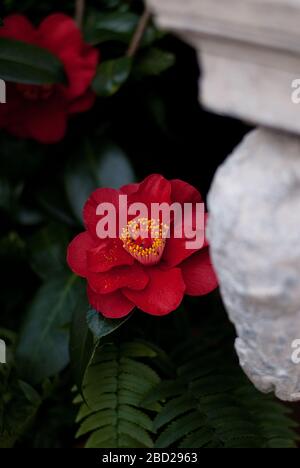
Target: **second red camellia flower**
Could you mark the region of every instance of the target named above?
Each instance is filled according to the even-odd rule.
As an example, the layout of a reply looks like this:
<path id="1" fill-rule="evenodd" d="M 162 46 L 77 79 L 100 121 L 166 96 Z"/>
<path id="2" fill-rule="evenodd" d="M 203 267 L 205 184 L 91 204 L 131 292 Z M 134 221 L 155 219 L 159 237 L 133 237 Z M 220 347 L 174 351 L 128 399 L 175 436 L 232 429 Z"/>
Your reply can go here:
<path id="1" fill-rule="evenodd" d="M 95 100 L 95 94 L 91 91 L 90 86 L 95 74 L 99 59 L 99 53 L 96 49 L 84 43 L 81 33 L 73 19 L 63 14 L 55 14 L 48 16 L 36 29 L 24 15 L 12 15 L 4 18 L 4 25 L 0 30 L 0 37 L 18 40 L 44 48 L 51 52 L 58 57 L 64 66 L 68 81 L 67 85 L 58 84 L 50 85 L 36 85 L 7 83 L 7 104 L 0 106 L 0 127 L 21 138 L 31 138 L 43 143 L 56 143 L 64 137 L 67 126 L 67 120 L 70 115 L 86 111 L 91 108 Z"/>
<path id="2" fill-rule="evenodd" d="M 129 314 L 135 307 L 148 314 L 162 316 L 176 310 L 182 302 L 184 295 L 197 296 L 208 294 L 217 287 L 217 280 L 210 259 L 208 245 L 206 239 L 200 248 L 187 248 L 187 238 L 174 236 L 173 219 L 167 229 L 171 236 L 163 237 L 159 219 L 151 219 L 139 218 L 138 223 L 154 226 L 158 234 L 155 238 L 131 235 L 128 226 L 118 238 L 100 239 L 97 234 L 97 226 L 101 217 L 97 208 L 104 204 L 111 204 L 118 214 L 120 195 L 127 195 L 128 205 L 139 203 L 149 208 L 155 204 L 164 204 L 170 206 L 175 203 L 182 205 L 187 204 L 196 206 L 202 202 L 201 195 L 194 187 L 180 180 L 166 180 L 162 175 L 152 175 L 139 184 L 132 184 L 122 187 L 119 191 L 111 189 L 98 189 L 91 196 L 85 205 L 83 214 L 86 231 L 80 234 L 73 240 L 68 249 L 67 259 L 70 267 L 76 274 L 87 279 L 88 287 L 88 298 L 91 306 L 108 318 L 120 318 Z"/>

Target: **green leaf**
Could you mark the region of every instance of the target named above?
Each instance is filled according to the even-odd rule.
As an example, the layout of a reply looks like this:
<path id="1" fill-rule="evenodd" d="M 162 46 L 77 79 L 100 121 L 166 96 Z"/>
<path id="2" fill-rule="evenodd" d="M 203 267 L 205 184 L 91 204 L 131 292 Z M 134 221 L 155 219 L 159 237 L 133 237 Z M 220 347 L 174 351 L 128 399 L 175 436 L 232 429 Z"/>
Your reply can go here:
<path id="1" fill-rule="evenodd" d="M 18 233 L 14 231 L 12 231 L 2 238 L 0 238 L 0 255 L 3 257 L 7 256 L 12 257 L 18 260 L 26 258 L 26 245 L 24 241 L 20 237 Z"/>
<path id="2" fill-rule="evenodd" d="M 99 341 L 98 339 L 95 340 L 87 324 L 86 317 L 87 301 L 85 297 L 83 300 L 79 302 L 74 312 L 71 326 L 70 349 L 71 366 L 73 377 L 79 392 L 80 392 L 83 397 L 82 386 L 86 372 L 92 360 Z"/>
<path id="3" fill-rule="evenodd" d="M 193 411 L 182 416 L 167 427 L 165 431 L 161 433 L 157 440 L 155 444 L 156 448 L 163 448 L 168 447 L 183 437 L 188 433 L 193 431 L 205 424 L 205 418 L 201 419 L 200 415 Z"/>
<path id="4" fill-rule="evenodd" d="M 226 326 L 223 331 L 224 336 L 216 340 L 215 329 L 205 330 L 205 338 L 202 337 L 200 343 L 195 340 L 188 340 L 185 345 L 180 344 L 172 353 L 177 365 L 176 380 L 165 381 L 150 392 L 143 402 L 155 401 L 163 403 L 163 408 L 154 420 L 154 429 L 160 432 L 154 447 L 161 448 L 177 446 L 187 448 L 226 448 L 251 447 L 260 448 L 269 447 L 274 439 L 286 440 L 287 445 L 294 446 L 296 436 L 293 422 L 285 413 L 286 409 L 271 397 L 261 394 L 254 388 L 241 371 L 232 348 L 232 343 L 227 345 L 224 339 L 227 333 Z M 215 342 L 211 339 L 213 335 Z"/>
<path id="5" fill-rule="evenodd" d="M 12 215 L 16 211 L 19 197 L 22 193 L 23 187 L 21 184 L 15 185 L 11 184 L 7 179 L 0 176 L 0 209 Z"/>
<path id="6" fill-rule="evenodd" d="M 122 186 L 135 181 L 135 174 L 128 158 L 121 148 L 114 144 L 108 142 L 100 148 L 101 152 L 97 173 L 100 186 L 118 189 Z"/>
<path id="7" fill-rule="evenodd" d="M 90 309 L 87 314 L 87 321 L 89 329 L 91 330 L 95 338 L 99 340 L 104 337 L 110 334 L 116 330 L 122 325 L 130 318 L 132 314 L 130 314 L 125 317 L 121 319 L 108 319 L 103 316 L 98 312 L 93 309 Z"/>
<path id="8" fill-rule="evenodd" d="M 134 69 L 134 74 L 139 77 L 148 76 L 157 76 L 164 72 L 173 66 L 176 62 L 176 58 L 174 54 L 157 48 L 152 48 L 141 54 L 136 63 Z"/>
<path id="9" fill-rule="evenodd" d="M 115 40 L 127 43 L 132 36 L 137 26 L 139 20 L 139 16 L 130 12 L 124 12 L 114 11 L 116 12 L 101 13 L 93 12 L 87 19 L 84 30 L 86 41 L 94 44 L 98 44 L 109 41 Z"/>
<path id="10" fill-rule="evenodd" d="M 89 417 L 84 420 L 76 434 L 76 438 L 91 432 L 100 428 L 104 426 L 111 425 L 116 423 L 116 415 L 115 411 L 108 409 L 89 415 Z"/>
<path id="11" fill-rule="evenodd" d="M 59 224 L 53 223 L 44 228 L 39 231 L 30 239 L 29 244 L 30 264 L 33 270 L 44 280 L 52 278 L 56 275 L 67 271 L 66 260 L 66 250 L 68 243 L 68 231 Z"/>
<path id="12" fill-rule="evenodd" d="M 95 45 L 111 41 L 116 41 L 128 45 L 131 40 L 140 20 L 140 16 L 132 12 L 124 11 L 120 10 L 111 12 L 101 13 L 94 10 L 88 17 L 84 27 L 84 33 L 86 41 Z M 162 38 L 166 34 L 163 32 L 158 30 L 150 23 L 145 32 L 141 43 L 141 47 L 145 47 Z"/>
<path id="13" fill-rule="evenodd" d="M 4 210 L 9 211 L 10 208 L 12 204 L 12 197 L 13 199 L 12 192 L 12 188 L 8 181 L 9 180 L 2 179 L 1 177 L 0 182 L 0 209 Z"/>
<path id="14" fill-rule="evenodd" d="M 69 362 L 69 327 L 73 312 L 83 292 L 83 285 L 74 275 L 68 276 L 63 275 L 62 277 L 57 277 L 51 280 L 40 288 L 34 301 L 28 312 L 24 325 L 21 331 L 20 340 L 17 350 L 17 361 L 20 373 L 23 379 L 32 384 L 40 383 L 44 379 L 54 375 L 62 370 Z"/>
<path id="15" fill-rule="evenodd" d="M 85 203 L 93 191 L 100 187 L 108 187 L 117 189 L 121 186 L 135 181 L 135 176 L 129 161 L 126 155 L 119 146 L 109 141 L 99 143 L 96 141 L 92 142 L 86 141 L 84 149 L 84 158 L 81 156 L 77 163 L 73 163 L 68 169 L 65 176 L 65 185 L 67 196 L 73 212 L 78 220 L 82 223 L 82 211 Z"/>
<path id="16" fill-rule="evenodd" d="M 0 425 L 0 448 L 12 448 L 20 437 L 26 434 L 32 422 L 41 403 L 40 397 L 33 401 L 28 400 L 24 394 L 23 389 L 14 387 L 10 396 L 9 401 L 5 404 L 4 413 L 0 415 L 0 419 L 3 419 L 4 425 Z M 31 392 L 35 392 L 33 388 L 31 388 Z"/>
<path id="17" fill-rule="evenodd" d="M 144 357 L 155 358 L 158 354 L 160 350 L 155 347 L 150 343 L 144 342 L 140 340 L 141 341 L 136 341 L 123 344 L 120 345 L 121 350 L 124 357 L 134 358 L 139 357 Z"/>
<path id="18" fill-rule="evenodd" d="M 38 204 L 46 215 L 52 219 L 64 224 L 74 227 L 74 220 L 69 212 L 69 207 L 67 201 L 64 196 L 63 187 L 60 186 L 60 181 L 56 181 L 58 183 L 44 186 L 40 188 L 36 193 L 36 200 Z"/>
<path id="19" fill-rule="evenodd" d="M 79 401 L 81 406 L 76 420 L 80 425 L 76 437 L 89 434 L 86 446 L 88 448 L 100 448 L 104 447 L 123 448 L 153 447 L 152 432 L 153 434 L 153 422 L 151 416 L 141 402 L 146 394 L 161 380 L 150 366 L 152 353 L 151 347 L 148 351 L 144 345 L 141 356 L 140 351 L 135 359 L 127 359 L 128 350 L 136 350 L 135 342 L 117 346 L 106 343 L 96 351 L 92 364 L 88 369 L 84 383 L 84 394 L 86 402 Z M 142 355 L 148 358 L 146 365 L 141 359 Z M 155 412 L 159 411 L 160 405 L 150 410 Z"/>
<path id="20" fill-rule="evenodd" d="M 197 448 L 205 446 L 213 440 L 214 434 L 212 430 L 206 428 L 202 428 L 198 430 L 187 436 L 180 445 L 180 448 Z"/>
<path id="21" fill-rule="evenodd" d="M 37 411 L 42 402 L 41 396 L 37 393 L 35 389 L 26 382 L 19 380 L 15 367 L 15 360 L 14 349 L 15 335 L 9 330 L 0 330 L 1 337 L 5 337 L 7 345 L 7 364 L 0 366 L 0 392 L 1 396 L 0 401 L 0 448 L 12 448 L 15 444 L 28 430 L 33 421 Z"/>
<path id="22" fill-rule="evenodd" d="M 17 383 L 19 383 L 19 386 L 27 400 L 34 405 L 39 406 L 41 403 L 41 398 L 39 394 L 37 393 L 35 389 L 25 382 L 21 380 Z"/>
<path id="23" fill-rule="evenodd" d="M 120 409 L 120 413 L 119 413 L 121 418 L 130 422 L 138 424 L 139 426 L 148 431 L 153 432 L 153 422 L 150 417 L 140 410 L 135 408 L 128 405 L 123 405 Z"/>
<path id="24" fill-rule="evenodd" d="M 191 398 L 190 400 L 184 396 L 180 396 L 171 400 L 165 405 L 163 409 L 157 416 L 154 422 L 154 426 L 156 430 L 164 425 L 169 423 L 173 420 L 179 416 L 192 410 L 195 406 L 195 401 Z"/>
<path id="25" fill-rule="evenodd" d="M 43 84 L 64 83 L 66 80 L 63 66 L 57 57 L 45 49 L 19 41 L 5 38 L 0 38 L 0 77 L 5 80 L 12 82 L 28 84 L 34 84 L 39 85 Z"/>
<path id="26" fill-rule="evenodd" d="M 142 444 L 146 447 L 149 448 L 153 448 L 153 442 L 147 431 L 146 431 L 138 424 L 133 423 L 128 421 L 129 420 L 123 420 L 121 419 L 119 426 L 119 431 L 125 435 L 129 435 L 133 440 L 138 442 Z"/>
<path id="27" fill-rule="evenodd" d="M 123 57 L 117 59 L 109 60 L 102 62 L 98 69 L 92 85 L 93 90 L 95 91 L 98 96 L 104 97 L 108 97 L 113 95 L 117 93 L 122 86 L 127 80 L 131 72 L 132 60 L 127 57 Z"/>

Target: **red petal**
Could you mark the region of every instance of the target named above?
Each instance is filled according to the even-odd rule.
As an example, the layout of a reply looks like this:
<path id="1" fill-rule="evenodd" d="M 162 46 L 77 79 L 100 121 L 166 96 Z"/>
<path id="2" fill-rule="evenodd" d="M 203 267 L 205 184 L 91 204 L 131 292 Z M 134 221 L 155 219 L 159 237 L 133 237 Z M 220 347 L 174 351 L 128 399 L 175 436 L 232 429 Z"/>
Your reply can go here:
<path id="1" fill-rule="evenodd" d="M 140 184 L 138 183 L 132 183 L 134 184 L 129 184 L 125 185 L 120 188 L 120 192 L 123 194 L 130 195 L 136 193 L 139 188 Z"/>
<path id="2" fill-rule="evenodd" d="M 28 113 L 26 125 L 28 132 L 28 136 L 29 136 L 44 144 L 50 144 L 59 142 L 65 135 L 67 127 L 67 119 L 66 104 L 59 95 L 50 97 L 47 101 L 39 101 L 28 106 Z"/>
<path id="3" fill-rule="evenodd" d="M 68 113 L 71 114 L 79 113 L 87 111 L 94 105 L 96 98 L 96 97 L 95 93 L 90 90 L 88 90 L 83 96 L 69 103 L 68 109 Z"/>
<path id="4" fill-rule="evenodd" d="M 119 291 L 109 294 L 101 295 L 96 293 L 88 286 L 88 297 L 90 305 L 97 311 L 107 318 L 115 319 L 124 317 L 128 315 L 135 307 L 133 303 L 131 302 Z"/>
<path id="5" fill-rule="evenodd" d="M 57 54 L 63 50 L 68 49 L 80 51 L 83 43 L 81 32 L 73 19 L 65 14 L 59 13 L 55 13 L 46 17 L 41 23 L 38 29 L 38 37 L 40 44 Z"/>
<path id="6" fill-rule="evenodd" d="M 99 61 L 99 54 L 97 50 L 90 46 L 84 46 L 80 55 L 66 50 L 59 54 L 60 59 L 64 64 L 68 78 L 68 86 L 64 90 L 64 94 L 67 100 L 71 101 L 83 95 L 89 88 L 95 75 Z"/>
<path id="7" fill-rule="evenodd" d="M 3 37 L 18 40 L 29 43 L 33 43 L 33 44 L 37 43 L 37 32 L 31 23 L 25 16 L 17 14 L 12 15 L 8 16 L 4 19 L 4 26 L 0 30 L 0 37 Z"/>
<path id="8" fill-rule="evenodd" d="M 20 131 L 24 133 L 24 122 L 25 118 L 23 112 L 24 108 L 22 100 L 17 92 L 16 93 L 15 85 L 11 83 L 7 83 L 6 90 L 6 100 L 6 104 L 0 104 L 0 127 L 8 129 L 13 132 L 14 127 L 20 128 Z"/>
<path id="9" fill-rule="evenodd" d="M 209 214 L 207 213 L 205 213 L 205 240 L 203 248 L 204 246 L 204 248 L 209 246 L 209 242 L 207 236 L 206 237 L 207 228 L 208 218 Z"/>
<path id="10" fill-rule="evenodd" d="M 191 185 L 181 180 L 176 179 L 171 181 L 171 196 L 172 202 L 178 202 L 182 204 L 185 203 L 201 203 L 202 199 L 201 195 L 197 189 Z"/>
<path id="11" fill-rule="evenodd" d="M 178 308 L 183 298 L 185 290 L 185 286 L 181 272 L 181 270 L 176 268 L 169 270 L 162 270 L 156 267 L 147 269 L 147 274 L 149 275 L 150 279 L 149 283 L 143 291 L 122 290 L 125 296 L 144 312 L 154 315 L 161 316 L 168 314 Z"/>
<path id="12" fill-rule="evenodd" d="M 138 184 L 131 186 L 125 186 L 120 190 L 130 192 L 132 193 L 128 196 L 128 203 L 129 205 L 136 202 L 145 203 L 149 208 L 152 203 L 170 203 L 171 199 L 171 186 L 170 182 L 160 175 L 154 174 L 146 178 L 142 183 Z M 139 186 L 135 191 L 137 185 Z"/>
<path id="13" fill-rule="evenodd" d="M 0 128 L 5 128 L 7 124 L 7 110 L 5 105 L 0 104 Z"/>
<path id="14" fill-rule="evenodd" d="M 88 281 L 91 288 L 96 292 L 100 294 L 107 294 L 123 288 L 127 288 L 135 290 L 143 290 L 146 286 L 149 281 L 149 278 L 141 266 L 137 264 L 135 264 L 129 267 L 117 267 L 105 273 L 93 273 L 89 274 Z"/>
<path id="15" fill-rule="evenodd" d="M 207 246 L 207 242 L 204 235 L 204 244 L 199 248 L 187 248 L 187 242 L 194 241 L 194 239 L 188 239 L 185 237 L 180 238 L 176 238 L 173 236 L 172 227 L 171 228 L 171 236 L 173 237 L 168 238 L 166 244 L 163 256 L 163 260 L 165 264 L 169 267 L 174 267 L 178 265 L 189 257 L 196 252 L 203 248 Z M 192 226 L 193 230 L 196 230 L 196 205 L 193 211 L 192 222 Z M 203 235 L 203 231 L 200 226 L 197 230 L 200 239 Z M 207 216 L 205 216 L 204 224 L 206 225 Z"/>
<path id="16" fill-rule="evenodd" d="M 210 258 L 209 253 L 209 249 L 207 248 L 194 255 L 187 260 L 181 264 L 181 268 L 183 276 L 186 286 L 186 294 L 193 296 L 200 296 L 205 295 L 215 290 L 218 286 L 218 281 L 213 268 Z"/>
<path id="17" fill-rule="evenodd" d="M 102 241 L 99 246 L 89 251 L 87 257 L 88 271 L 95 273 L 103 273 L 108 271 L 115 267 L 129 265 L 133 265 L 135 259 L 128 253 L 127 253 L 123 247 L 122 242 L 118 239 L 114 240 L 110 240 Z"/>
<path id="18" fill-rule="evenodd" d="M 186 247 L 186 239 L 178 239 L 174 237 L 167 239 L 166 246 L 163 255 L 163 263 L 169 267 L 174 267 L 178 265 L 197 251 L 198 250 L 188 249 Z"/>
<path id="19" fill-rule="evenodd" d="M 74 273 L 85 278 L 88 274 L 87 269 L 87 251 L 95 247 L 95 242 L 92 238 L 88 232 L 85 232 L 80 234 L 76 237 L 74 239 L 70 244 L 68 248 L 67 255 L 67 261 L 69 266 Z"/>
<path id="20" fill-rule="evenodd" d="M 83 217 L 86 228 L 88 229 L 92 236 L 98 239 L 96 230 L 98 222 L 101 220 L 101 216 L 96 214 L 97 208 L 100 204 L 105 203 L 111 203 L 116 209 L 116 213 L 118 216 L 119 198 L 119 193 L 117 190 L 108 188 L 101 188 L 94 191 L 86 203 L 83 210 Z M 118 222 L 117 224 L 117 235 L 118 233 Z"/>
<path id="21" fill-rule="evenodd" d="M 41 24 L 39 30 L 39 38 L 40 44 L 47 48 L 58 56 L 64 64 L 69 81 L 68 87 L 64 89 L 65 98 L 70 101 L 79 97 L 86 92 L 92 81 L 95 75 L 97 66 L 99 62 L 99 53 L 97 49 L 84 43 L 81 32 L 73 19 L 63 14 L 55 14 L 47 17 Z"/>
<path id="22" fill-rule="evenodd" d="M 4 110 L 3 113 L 0 117 L 0 127 L 5 128 L 8 132 L 17 137 L 22 138 L 30 138 L 31 135 L 27 127 L 28 120 L 28 116 L 30 113 L 30 106 L 27 101 L 20 96 L 15 90 L 12 84 L 8 83 L 7 90 L 8 90 L 7 97 L 7 103 L 4 105 L 0 105 L 0 111 Z"/>

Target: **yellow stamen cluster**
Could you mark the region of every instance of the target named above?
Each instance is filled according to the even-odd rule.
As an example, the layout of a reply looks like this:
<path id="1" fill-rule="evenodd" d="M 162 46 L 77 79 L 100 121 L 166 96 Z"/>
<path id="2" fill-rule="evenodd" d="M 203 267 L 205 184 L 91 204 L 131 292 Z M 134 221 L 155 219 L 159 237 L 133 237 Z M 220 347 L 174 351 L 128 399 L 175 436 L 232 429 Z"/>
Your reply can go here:
<path id="1" fill-rule="evenodd" d="M 135 255 L 139 255 L 143 257 L 146 257 L 150 255 L 154 255 L 158 256 L 159 254 L 159 250 L 164 244 L 163 240 L 161 239 L 155 239 L 151 247 L 145 248 L 142 246 L 137 245 L 131 240 L 127 240 L 126 243 L 130 252 L 131 253 Z"/>
<path id="2" fill-rule="evenodd" d="M 161 257 L 165 246 L 167 236 L 169 231 L 169 226 L 161 224 L 158 220 L 143 218 L 139 218 L 131 221 L 128 224 L 122 231 L 121 238 L 124 244 L 124 248 L 135 258 L 145 264 L 152 264 L 157 263 Z M 147 244 L 151 242 L 151 246 Z M 140 244 L 137 242 L 140 240 Z"/>

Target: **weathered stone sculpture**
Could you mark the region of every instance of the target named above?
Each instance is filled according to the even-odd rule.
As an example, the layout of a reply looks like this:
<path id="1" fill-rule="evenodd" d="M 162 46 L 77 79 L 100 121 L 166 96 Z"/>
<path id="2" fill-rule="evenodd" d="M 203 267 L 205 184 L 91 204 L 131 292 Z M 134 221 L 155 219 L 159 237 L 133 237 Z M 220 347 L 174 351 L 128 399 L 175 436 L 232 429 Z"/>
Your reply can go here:
<path id="1" fill-rule="evenodd" d="M 212 247 L 212 258 L 220 280 L 222 296 L 230 317 L 234 323 L 239 337 L 235 342 L 241 365 L 250 378 L 262 392 L 274 391 L 279 398 L 286 400 L 296 400 L 300 398 L 300 366 L 292 362 L 292 343 L 300 337 L 300 144 L 299 138 L 292 139 L 283 134 L 276 135 L 268 130 L 257 130 L 250 134 L 241 145 L 218 170 L 209 198 L 210 219 L 209 224 L 209 237 Z"/>
<path id="2" fill-rule="evenodd" d="M 260 129 L 249 135 L 218 171 L 209 196 L 210 219 L 209 232 L 213 262 L 219 277 L 222 296 L 230 317 L 236 326 L 238 337 L 236 347 L 242 367 L 256 386 L 263 392 L 274 391 L 280 399 L 293 401 L 300 400 L 300 364 L 292 360 L 293 344 L 300 342 L 300 114 L 300 107 L 292 101 L 293 84 L 300 76 L 300 1 L 296 0 L 162 0 L 147 0 L 161 27 L 174 31 L 197 48 L 201 65 L 200 97 L 202 104 L 217 113 L 238 117 L 257 125 L 268 126 L 269 130 Z"/>

